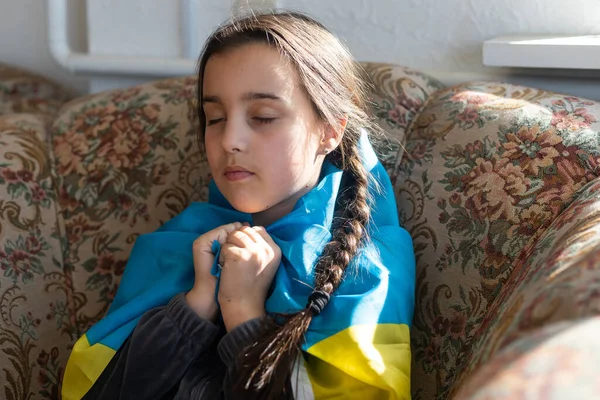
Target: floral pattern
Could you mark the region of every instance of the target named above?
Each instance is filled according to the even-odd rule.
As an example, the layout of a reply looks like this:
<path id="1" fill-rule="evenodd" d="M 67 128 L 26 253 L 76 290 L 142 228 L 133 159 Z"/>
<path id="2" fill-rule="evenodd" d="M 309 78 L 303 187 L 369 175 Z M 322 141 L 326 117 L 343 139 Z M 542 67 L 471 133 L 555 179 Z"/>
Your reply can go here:
<path id="1" fill-rule="evenodd" d="M 439 82 L 416 71 L 387 64 L 364 63 L 364 69 L 374 88 L 370 95 L 374 113 L 385 133 L 373 139 L 378 153 L 395 186 L 399 216 L 413 237 L 417 259 L 417 299 L 412 334 L 414 399 L 473 398 L 520 398 L 531 379 L 521 379 L 542 363 L 549 366 L 535 384 L 538 393 L 568 393 L 553 377 L 559 372 L 577 376 L 579 387 L 597 395 L 590 372 L 597 361 L 588 350 L 594 343 L 590 333 L 600 312 L 600 278 L 597 259 L 600 218 L 597 172 L 600 162 L 599 103 L 515 85 L 490 83 L 470 84 L 444 89 Z M 58 399 L 66 359 L 75 340 L 104 315 L 115 295 L 132 246 L 140 234 L 154 230 L 192 202 L 206 200 L 210 172 L 198 142 L 194 77 L 171 79 L 84 97 L 63 105 L 58 115 L 54 114 L 67 97 L 55 85 L 0 66 L 0 115 L 0 145 L 0 374 L 7 379 L 2 396 L 8 399 Z M 31 82 L 31 87 L 15 85 L 15 80 Z M 569 334 L 571 345 L 558 338 Z M 45 128 L 50 121 L 52 125 L 48 136 Z"/>
<path id="2" fill-rule="evenodd" d="M 566 319 L 583 320 L 589 317 L 600 315 L 600 228 L 600 181 L 594 180 L 581 190 L 576 200 L 560 215 L 553 222 L 536 243 L 529 253 L 520 260 L 514 273 L 504 285 L 498 299 L 491 307 L 475 337 L 461 381 L 464 381 L 498 352 L 514 342 L 528 337 L 533 330 L 549 325 L 562 323 Z"/>
<path id="3" fill-rule="evenodd" d="M 455 398 L 474 400 L 535 399 L 554 400 L 570 398 L 590 399 L 597 398 L 600 391 L 595 366 L 600 365 L 600 347 L 597 337 L 600 326 L 600 317 L 591 318 L 545 325 L 506 347 L 478 371 L 476 375 L 461 389 Z M 596 252 L 594 256 L 596 265 L 600 261 Z"/>
<path id="4" fill-rule="evenodd" d="M 95 322 L 103 316 L 114 297 L 130 251 L 137 236 L 155 229 L 179 212 L 192 201 L 206 200 L 209 175 L 205 158 L 197 146 L 197 123 L 193 113 L 188 110 L 193 108 L 195 78 L 182 78 L 162 81 L 128 89 L 112 91 L 90 96 L 84 102 L 76 101 L 64 107 L 52 130 L 53 162 L 57 174 L 58 198 L 66 231 L 65 268 L 79 301 L 69 311 L 73 313 L 77 335 L 81 335 Z"/>
<path id="5" fill-rule="evenodd" d="M 404 152 L 403 144 L 407 130 L 417 114 L 431 94 L 443 87 L 441 83 L 435 79 L 412 69 L 395 66 L 391 64 L 371 63 L 363 63 L 363 67 L 373 89 L 371 93 L 370 101 L 373 106 L 372 110 L 378 124 L 384 131 L 382 136 L 375 134 L 371 138 L 380 160 L 393 179 L 395 179 L 396 167 Z"/>
<path id="6" fill-rule="evenodd" d="M 0 115 L 6 115 L 16 113 L 28 113 L 35 114 L 49 124 L 61 105 L 71 97 L 70 93 L 58 85 L 48 80 L 24 70 L 0 63 Z"/>
<path id="7" fill-rule="evenodd" d="M 2 377 L 2 398 L 7 400 L 42 399 L 58 399 L 59 381 L 71 344 L 75 338 L 68 329 L 70 314 L 64 311 L 71 292 L 63 270 L 62 251 L 58 230 L 56 195 L 50 172 L 47 147 L 45 143 L 45 122 L 37 116 L 29 114 L 0 115 L 0 373 Z"/>
<path id="8" fill-rule="evenodd" d="M 595 115 L 600 115 L 600 105 L 590 101 L 507 84 L 483 83 L 453 87 L 439 91 L 428 100 L 407 133 L 407 153 L 399 164 L 395 185 L 400 216 L 414 239 L 417 262 L 417 300 L 412 336 L 414 356 L 413 369 L 413 394 L 416 399 L 451 398 L 463 382 L 500 349 L 519 335 L 507 331 L 508 321 L 527 310 L 530 288 L 526 284 L 529 278 L 538 285 L 548 286 L 544 279 L 533 272 L 533 263 L 553 259 L 539 247 L 547 235 L 557 234 L 556 224 L 585 198 L 582 191 L 597 179 L 597 166 L 600 156 L 600 136 Z M 546 309 L 547 320 L 579 316 L 577 308 L 554 315 L 554 309 Z M 550 295 L 545 292 L 535 299 L 538 308 L 546 306 Z M 590 218 L 580 214 L 566 229 L 577 223 L 591 224 Z M 564 240 L 573 240 L 578 234 L 570 230 Z M 581 294 L 583 285 L 572 290 Z M 543 272 L 551 268 L 544 263 Z M 576 242 L 581 246 L 583 236 Z"/>

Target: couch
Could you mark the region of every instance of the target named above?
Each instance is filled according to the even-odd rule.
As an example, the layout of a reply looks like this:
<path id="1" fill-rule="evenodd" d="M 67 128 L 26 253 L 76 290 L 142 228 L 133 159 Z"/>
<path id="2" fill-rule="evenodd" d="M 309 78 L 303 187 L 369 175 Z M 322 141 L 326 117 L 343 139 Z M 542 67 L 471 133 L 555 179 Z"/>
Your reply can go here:
<path id="1" fill-rule="evenodd" d="M 400 219 L 413 237 L 417 261 L 416 306 L 412 330 L 412 391 L 414 399 L 528 399 L 599 398 L 600 384 L 595 369 L 600 363 L 600 268 L 600 103 L 532 88 L 493 82 L 472 82 L 449 88 L 420 72 L 395 65 L 363 63 L 373 85 L 372 110 L 387 135 L 373 139 L 394 185 Z M 193 201 L 206 201 L 209 176 L 206 158 L 198 149 L 193 77 L 162 80 L 143 85 L 74 98 L 53 82 L 5 65 L 0 70 L 0 379 L 1 397 L 8 400 L 59 398 L 61 376 L 73 342 L 106 312 L 116 292 L 129 252 L 138 235 L 154 230 Z"/>

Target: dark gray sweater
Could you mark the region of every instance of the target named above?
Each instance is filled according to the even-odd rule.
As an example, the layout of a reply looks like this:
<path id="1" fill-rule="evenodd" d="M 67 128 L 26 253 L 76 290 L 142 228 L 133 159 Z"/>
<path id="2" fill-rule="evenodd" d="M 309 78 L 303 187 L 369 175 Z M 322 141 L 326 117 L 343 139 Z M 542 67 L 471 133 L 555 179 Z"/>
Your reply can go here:
<path id="1" fill-rule="evenodd" d="M 223 327 L 201 318 L 189 307 L 183 293 L 174 297 L 167 306 L 153 309 L 145 313 L 130 336 L 117 352 L 88 393 L 84 396 L 83 400 L 102 399 L 118 400 L 133 399 L 139 400 L 148 399 L 156 400 L 169 399 L 224 399 L 245 398 L 233 394 L 231 388 L 236 377 L 235 372 L 236 358 L 243 349 L 256 341 L 260 325 L 260 319 L 250 320 L 226 334 Z M 281 398 L 292 398 L 289 380 L 286 392 Z"/>

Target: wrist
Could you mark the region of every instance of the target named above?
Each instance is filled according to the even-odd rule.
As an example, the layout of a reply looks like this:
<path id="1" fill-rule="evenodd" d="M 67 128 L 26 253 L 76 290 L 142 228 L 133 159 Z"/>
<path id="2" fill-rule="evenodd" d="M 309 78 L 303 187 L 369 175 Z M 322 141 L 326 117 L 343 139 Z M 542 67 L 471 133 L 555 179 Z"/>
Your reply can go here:
<path id="1" fill-rule="evenodd" d="M 221 312 L 226 330 L 229 332 L 238 326 L 250 320 L 262 317 L 264 317 L 266 313 L 264 306 L 253 305 L 242 301 L 226 301 L 221 303 Z"/>
<path id="2" fill-rule="evenodd" d="M 214 299 L 214 292 L 203 290 L 197 290 L 194 288 L 185 295 L 186 301 L 190 308 L 199 316 L 204 319 L 214 322 L 217 318 L 219 311 L 218 307 Z"/>

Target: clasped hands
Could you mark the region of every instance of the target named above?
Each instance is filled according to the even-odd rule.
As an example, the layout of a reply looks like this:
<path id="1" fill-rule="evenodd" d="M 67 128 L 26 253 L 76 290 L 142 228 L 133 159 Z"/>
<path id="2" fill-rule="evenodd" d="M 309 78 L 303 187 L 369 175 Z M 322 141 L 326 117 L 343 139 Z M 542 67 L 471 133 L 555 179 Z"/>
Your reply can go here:
<path id="1" fill-rule="evenodd" d="M 227 332 L 249 320 L 265 315 L 265 303 L 268 291 L 281 260 L 281 250 L 263 227 L 237 222 L 221 226 L 202 235 L 195 240 L 193 246 L 193 257 L 195 273 L 194 287 L 186 295 L 186 299 L 190 307 L 201 317 L 215 322 L 220 310 Z M 219 306 L 215 300 L 217 278 L 211 274 L 215 256 L 212 251 L 212 245 L 215 240 L 221 244 L 219 263 L 222 267 L 217 298 Z"/>

